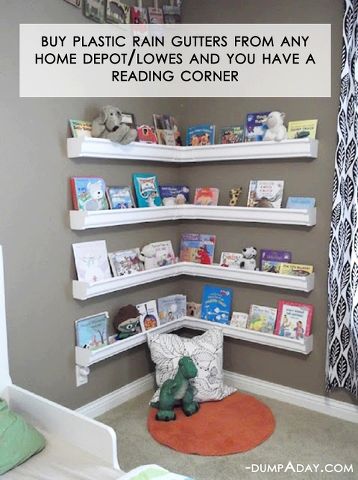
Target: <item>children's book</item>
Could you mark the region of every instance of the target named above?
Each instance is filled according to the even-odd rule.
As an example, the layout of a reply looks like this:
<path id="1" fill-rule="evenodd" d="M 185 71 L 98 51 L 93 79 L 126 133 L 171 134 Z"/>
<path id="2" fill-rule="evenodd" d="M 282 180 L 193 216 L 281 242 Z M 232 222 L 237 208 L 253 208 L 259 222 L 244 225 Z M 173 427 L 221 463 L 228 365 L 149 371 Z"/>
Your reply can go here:
<path id="1" fill-rule="evenodd" d="M 108 253 L 108 256 L 113 276 L 122 276 L 131 274 L 140 271 L 144 270 L 144 266 L 139 257 L 140 252 L 138 247 L 133 249 L 124 250 L 113 252 Z"/>
<path id="2" fill-rule="evenodd" d="M 157 137 L 152 127 L 147 125 L 142 125 L 138 127 L 137 128 L 137 137 L 139 142 L 141 143 L 156 144 L 157 142 Z"/>
<path id="3" fill-rule="evenodd" d="M 196 234 L 186 233 L 181 235 L 180 254 L 180 261 L 184 261 L 205 264 L 212 264 L 213 262 L 214 253 L 216 240 L 216 236 L 208 234 Z"/>
<path id="4" fill-rule="evenodd" d="M 111 23 L 126 24 L 130 23 L 130 7 L 126 4 L 120 0 L 107 0 L 106 19 L 107 23 Z"/>
<path id="5" fill-rule="evenodd" d="M 233 144 L 240 143 L 244 142 L 245 138 L 245 133 L 244 126 L 240 125 L 241 126 L 230 126 L 222 128 L 221 127 L 220 134 L 220 143 L 223 144 Z"/>
<path id="6" fill-rule="evenodd" d="M 177 294 L 164 297 L 158 299 L 158 312 L 161 325 L 180 318 L 186 316 L 186 296 L 184 295 Z"/>
<path id="7" fill-rule="evenodd" d="M 186 311 L 187 316 L 193 317 L 196 318 L 200 318 L 201 314 L 201 304 L 199 303 L 194 302 L 190 301 L 192 302 L 187 302 L 187 306 Z"/>
<path id="8" fill-rule="evenodd" d="M 181 135 L 177 121 L 175 117 L 171 116 L 171 122 L 172 122 L 176 146 L 182 146 L 182 140 Z"/>
<path id="9" fill-rule="evenodd" d="M 270 112 L 259 112 L 255 113 L 248 113 L 246 118 L 245 131 L 245 142 L 261 141 L 263 140 L 265 133 L 267 129 L 266 121 L 268 116 Z"/>
<path id="10" fill-rule="evenodd" d="M 108 259 L 107 249 L 105 240 L 77 243 L 72 245 L 77 273 L 78 280 L 91 284 L 93 283 L 111 278 L 111 274 Z"/>
<path id="11" fill-rule="evenodd" d="M 194 200 L 194 204 L 197 205 L 214 206 L 218 205 L 219 194 L 219 190 L 218 188 L 208 187 L 199 187 L 201 188 L 196 188 L 195 193 Z"/>
<path id="12" fill-rule="evenodd" d="M 287 133 L 288 139 L 293 139 L 308 138 L 315 139 L 316 135 L 318 120 L 314 119 L 315 120 L 292 121 L 288 122 L 288 128 Z"/>
<path id="13" fill-rule="evenodd" d="M 248 319 L 248 314 L 243 312 L 232 312 L 232 314 L 230 322 L 230 326 L 232 326 L 238 328 L 246 328 Z"/>
<path id="14" fill-rule="evenodd" d="M 287 198 L 286 208 L 295 209 L 307 209 L 315 207 L 316 199 L 313 197 L 291 197 L 291 196 Z"/>
<path id="15" fill-rule="evenodd" d="M 273 333 L 274 331 L 277 313 L 277 309 L 264 306 L 256 305 L 251 305 L 250 308 L 249 315 L 247 323 L 247 328 L 255 331 L 267 333 Z"/>
<path id="16" fill-rule="evenodd" d="M 309 274 L 313 273 L 313 266 L 311 265 L 298 264 L 290 263 L 281 263 L 279 266 L 279 273 L 283 275 L 305 276 L 309 275 Z"/>
<path id="17" fill-rule="evenodd" d="M 167 206 L 176 205 L 180 205 L 185 204 L 189 202 L 189 188 L 184 185 L 159 185 L 160 196 L 164 205 Z"/>
<path id="18" fill-rule="evenodd" d="M 76 346 L 93 350 L 105 345 L 108 344 L 108 322 L 109 316 L 108 312 L 103 312 L 98 314 L 82 318 L 75 322 L 76 342 Z"/>
<path id="19" fill-rule="evenodd" d="M 87 121 L 77 120 L 70 119 L 69 121 L 72 135 L 75 138 L 93 137 L 92 136 L 92 122 Z"/>
<path id="20" fill-rule="evenodd" d="M 131 24 L 147 24 L 148 22 L 148 13 L 146 8 L 145 7 L 131 6 L 130 9 L 130 16 Z"/>
<path id="21" fill-rule="evenodd" d="M 160 322 L 158 314 L 156 302 L 154 299 L 150 301 L 135 305 L 140 314 L 140 321 L 142 332 L 155 328 L 160 325 Z"/>
<path id="22" fill-rule="evenodd" d="M 210 285 L 204 285 L 202 299 L 201 318 L 207 320 L 223 324 L 229 324 L 231 311 L 233 291 L 231 288 L 226 288 Z"/>
<path id="23" fill-rule="evenodd" d="M 174 126 L 172 122 L 172 117 L 168 115 L 153 114 L 153 119 L 156 132 L 157 136 L 158 144 L 165 145 L 175 146 L 176 144 L 175 136 L 174 131 Z"/>
<path id="24" fill-rule="evenodd" d="M 241 265 L 243 261 L 243 254 L 241 253 L 229 252 L 222 252 L 221 255 L 220 262 L 220 266 L 239 269 L 243 267 Z"/>
<path id="25" fill-rule="evenodd" d="M 129 186 L 108 186 L 106 190 L 107 197 L 109 205 L 111 209 L 123 209 L 134 208 L 135 205 L 134 202 L 131 189 Z"/>
<path id="26" fill-rule="evenodd" d="M 274 334 L 299 340 L 303 340 L 305 336 L 309 336 L 311 333 L 311 329 L 313 314 L 313 305 L 286 301 L 281 299 L 278 303 L 278 308 L 277 321 Z"/>
<path id="27" fill-rule="evenodd" d="M 181 17 L 180 6 L 176 5 L 163 5 L 163 9 L 164 21 L 167 24 L 177 24 L 181 23 Z"/>
<path id="28" fill-rule="evenodd" d="M 162 204 L 161 198 L 159 192 L 158 180 L 156 175 L 149 173 L 135 173 L 131 176 L 133 177 L 133 182 L 136 194 L 137 202 L 138 207 L 148 207 L 161 206 Z"/>
<path id="29" fill-rule="evenodd" d="M 171 240 L 166 240 L 168 241 L 164 241 L 154 242 L 150 245 L 154 248 L 155 252 L 157 267 L 162 267 L 162 266 L 174 264 L 176 262 L 175 255 L 173 249 Z"/>
<path id="30" fill-rule="evenodd" d="M 163 12 L 161 8 L 148 7 L 148 13 L 149 23 L 152 24 L 163 24 L 164 22 Z"/>
<path id="31" fill-rule="evenodd" d="M 101 210 L 107 210 L 109 207 L 106 196 L 106 185 L 104 180 L 99 177 L 72 177 L 70 181 L 73 204 L 73 209 L 78 210 L 92 211 Z"/>
<path id="32" fill-rule="evenodd" d="M 249 207 L 270 208 L 280 208 L 281 206 L 283 194 L 284 181 L 280 180 L 251 180 L 250 182 L 247 206 Z"/>
<path id="33" fill-rule="evenodd" d="M 260 252 L 260 270 L 272 273 L 279 273 L 279 267 L 282 262 L 286 263 L 290 263 L 292 260 L 292 253 L 288 251 L 274 250 L 270 250 L 262 249 Z"/>
<path id="34" fill-rule="evenodd" d="M 215 142 L 215 125 L 209 124 L 202 124 L 188 127 L 186 134 L 186 144 L 189 146 L 198 146 L 213 145 Z"/>
<path id="35" fill-rule="evenodd" d="M 98 23 L 103 23 L 105 22 L 106 10 L 106 0 L 83 0 L 84 7 L 83 10 L 84 16 Z"/>

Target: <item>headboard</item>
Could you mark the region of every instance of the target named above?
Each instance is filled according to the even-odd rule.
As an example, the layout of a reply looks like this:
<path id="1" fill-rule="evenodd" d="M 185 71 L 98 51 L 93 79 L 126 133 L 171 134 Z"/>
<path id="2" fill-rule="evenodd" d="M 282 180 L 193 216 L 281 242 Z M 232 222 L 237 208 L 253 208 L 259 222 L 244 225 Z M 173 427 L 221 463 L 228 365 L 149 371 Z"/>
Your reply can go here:
<path id="1" fill-rule="evenodd" d="M 5 307 L 4 275 L 3 264 L 3 251 L 0 245 L 0 394 L 4 390 L 6 386 L 12 383 L 9 372 L 8 350 L 7 339 L 6 314 Z"/>

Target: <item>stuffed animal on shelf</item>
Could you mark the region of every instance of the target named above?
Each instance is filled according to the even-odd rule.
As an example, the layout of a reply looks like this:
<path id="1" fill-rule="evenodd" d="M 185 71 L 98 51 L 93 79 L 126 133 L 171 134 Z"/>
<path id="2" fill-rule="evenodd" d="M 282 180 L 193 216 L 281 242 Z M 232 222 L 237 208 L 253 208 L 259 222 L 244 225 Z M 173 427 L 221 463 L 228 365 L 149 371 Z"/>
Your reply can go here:
<path id="1" fill-rule="evenodd" d="M 242 187 L 237 187 L 230 189 L 230 193 L 229 191 L 230 197 L 229 206 L 238 206 L 240 196 L 242 192 Z"/>
<path id="2" fill-rule="evenodd" d="M 124 145 L 128 144 L 137 138 L 137 131 L 126 124 L 122 122 L 122 113 L 119 108 L 109 105 L 103 107 L 98 117 L 93 120 L 92 125 L 92 136 L 98 138 L 105 138 Z"/>
<path id="3" fill-rule="evenodd" d="M 117 340 L 125 339 L 138 333 L 139 333 L 140 319 L 140 313 L 137 308 L 133 305 L 130 304 L 125 306 L 121 307 L 117 314 L 113 320 L 113 325 L 114 329 L 118 332 L 116 339 Z"/>
<path id="4" fill-rule="evenodd" d="M 285 117 L 285 113 L 281 112 L 273 111 L 268 116 L 265 123 L 268 128 L 265 133 L 263 140 L 266 141 L 281 141 L 287 138 L 287 132 L 286 128 L 283 123 Z"/>
<path id="5" fill-rule="evenodd" d="M 153 245 L 151 244 L 146 244 L 141 250 L 141 251 L 139 255 L 139 259 L 144 263 L 144 266 L 145 270 L 149 270 L 158 267 L 158 263 L 156 255 L 156 251 Z"/>
<path id="6" fill-rule="evenodd" d="M 249 270 L 255 270 L 256 268 L 256 262 L 257 250 L 255 247 L 251 246 L 243 249 L 242 250 L 243 259 L 240 264 L 240 268 L 242 269 Z"/>
<path id="7" fill-rule="evenodd" d="M 194 401 L 194 389 L 190 383 L 190 379 L 195 378 L 198 372 L 196 366 L 191 357 L 187 356 L 183 356 L 179 361 L 178 366 L 178 370 L 174 378 L 166 380 L 161 387 L 159 397 L 159 401 L 154 406 L 159 409 L 156 415 L 156 419 L 160 421 L 168 421 L 177 419 L 174 410 L 174 406 L 179 402 L 186 416 L 190 416 L 198 412 L 200 407 L 198 402 Z"/>

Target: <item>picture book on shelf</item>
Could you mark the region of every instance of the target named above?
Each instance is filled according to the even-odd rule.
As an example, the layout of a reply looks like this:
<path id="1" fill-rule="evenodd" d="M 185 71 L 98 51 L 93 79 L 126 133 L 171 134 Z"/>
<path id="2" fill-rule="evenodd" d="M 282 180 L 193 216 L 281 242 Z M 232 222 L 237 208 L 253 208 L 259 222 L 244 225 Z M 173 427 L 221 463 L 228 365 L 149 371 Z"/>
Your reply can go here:
<path id="1" fill-rule="evenodd" d="M 266 121 L 268 116 L 270 112 L 259 112 L 255 113 L 248 113 L 246 118 L 245 131 L 245 138 L 246 142 L 262 141 L 264 136 L 267 129 Z"/>
<path id="2" fill-rule="evenodd" d="M 174 264 L 176 262 L 175 255 L 173 250 L 172 243 L 170 240 L 160 241 L 149 244 L 154 248 L 157 267 L 162 267 L 162 266 Z"/>
<path id="3" fill-rule="evenodd" d="M 230 326 L 232 326 L 238 328 L 246 328 L 248 319 L 248 314 L 243 312 L 232 312 L 232 314 L 230 322 Z"/>
<path id="4" fill-rule="evenodd" d="M 266 333 L 273 333 L 275 326 L 277 312 L 276 308 L 267 307 L 253 304 L 250 307 L 249 315 L 247 323 L 247 328 L 256 331 Z"/>
<path id="5" fill-rule="evenodd" d="M 187 301 L 186 315 L 192 317 L 196 318 L 200 318 L 201 314 L 201 303 L 197 303 L 192 301 L 188 302 Z"/>
<path id="6" fill-rule="evenodd" d="M 165 324 L 169 322 L 186 316 L 186 295 L 176 294 L 160 298 L 159 297 L 157 301 L 158 305 L 158 313 L 161 325 Z"/>
<path id="7" fill-rule="evenodd" d="M 189 203 L 189 188 L 184 185 L 160 185 L 159 188 L 160 196 L 162 200 L 164 206 L 179 205 Z"/>
<path id="8" fill-rule="evenodd" d="M 110 0 L 107 2 L 106 17 L 106 23 L 129 24 L 130 22 L 130 7 L 125 3 L 120 0 Z"/>
<path id="9" fill-rule="evenodd" d="M 218 205 L 219 194 L 219 190 L 218 188 L 210 187 L 200 187 L 195 189 L 194 204 L 197 205 L 214 206 Z"/>
<path id="10" fill-rule="evenodd" d="M 277 321 L 274 334 L 299 340 L 303 340 L 305 336 L 310 336 L 311 332 L 312 319 L 313 315 L 313 305 L 287 301 L 281 299 L 278 303 L 278 308 Z"/>
<path id="11" fill-rule="evenodd" d="M 297 209 L 308 209 L 313 208 L 315 207 L 316 199 L 313 197 L 295 197 L 289 196 L 287 200 L 286 207 L 286 208 Z"/>
<path id="12" fill-rule="evenodd" d="M 71 119 L 69 120 L 72 136 L 75 138 L 92 137 L 92 122 L 80 120 L 75 120 Z"/>
<path id="13" fill-rule="evenodd" d="M 241 264 L 243 261 L 243 254 L 241 253 L 229 252 L 222 252 L 221 255 L 220 262 L 220 266 L 239 269 L 241 268 Z"/>
<path id="14" fill-rule="evenodd" d="M 307 276 L 313 273 L 313 266 L 311 265 L 298 264 L 290 263 L 281 263 L 279 266 L 279 273 L 283 275 Z"/>
<path id="15" fill-rule="evenodd" d="M 176 24 L 181 23 L 181 17 L 180 6 L 178 5 L 163 5 L 163 9 L 164 21 L 167 24 Z"/>
<path id="16" fill-rule="evenodd" d="M 108 321 L 109 317 L 108 312 L 103 312 L 98 314 L 85 317 L 75 321 L 76 346 L 93 350 L 108 344 Z"/>
<path id="17" fill-rule="evenodd" d="M 316 134 L 318 121 L 319 120 L 316 119 L 312 120 L 292 121 L 288 122 L 288 128 L 287 133 L 288 139 L 296 139 L 307 138 L 316 139 Z"/>
<path id="18" fill-rule="evenodd" d="M 283 194 L 284 181 L 280 180 L 252 180 L 250 181 L 247 207 L 270 208 L 280 208 L 281 206 Z"/>
<path id="19" fill-rule="evenodd" d="M 244 126 L 240 125 L 241 126 L 230 126 L 221 128 L 220 133 L 220 143 L 223 144 L 233 144 L 240 143 L 244 142 L 245 138 L 245 133 Z"/>
<path id="20" fill-rule="evenodd" d="M 70 181 L 73 205 L 74 210 L 96 211 L 97 210 L 107 210 L 109 207 L 106 196 L 106 184 L 102 177 L 72 177 Z"/>
<path id="21" fill-rule="evenodd" d="M 231 311 L 233 292 L 232 288 L 227 288 L 210 285 L 204 285 L 202 296 L 201 318 L 207 320 L 223 324 L 229 324 Z"/>
<path id="22" fill-rule="evenodd" d="M 136 194 L 137 202 L 138 207 L 148 207 L 161 206 L 162 204 L 161 198 L 159 192 L 158 180 L 156 175 L 149 173 L 134 173 L 132 176 L 135 190 Z"/>
<path id="23" fill-rule="evenodd" d="M 134 208 L 135 206 L 132 194 L 131 188 L 128 186 L 108 186 L 106 190 L 107 197 L 109 205 L 111 209 L 123 209 Z"/>
<path id="24" fill-rule="evenodd" d="M 216 235 L 204 234 L 185 233 L 181 235 L 180 254 L 180 261 L 184 261 L 205 264 L 212 264 L 213 260 L 216 240 Z"/>
<path id="25" fill-rule="evenodd" d="M 83 13 L 85 17 L 90 19 L 98 23 L 104 23 L 106 15 L 106 4 L 105 0 L 83 0 Z"/>
<path id="26" fill-rule="evenodd" d="M 140 320 L 141 328 L 143 332 L 154 328 L 160 325 L 156 302 L 154 299 L 150 301 L 135 305 L 140 313 Z"/>
<path id="27" fill-rule="evenodd" d="M 273 273 L 279 273 L 279 267 L 282 262 L 286 263 L 290 263 L 292 260 L 292 252 L 279 250 L 270 250 L 262 249 L 260 252 L 260 270 L 263 271 Z"/>
<path id="28" fill-rule="evenodd" d="M 163 24 L 164 22 L 163 12 L 161 8 L 149 7 L 147 8 L 148 12 L 149 23 L 152 24 Z"/>
<path id="29" fill-rule="evenodd" d="M 157 137 L 158 144 L 165 145 L 176 146 L 176 141 L 174 131 L 174 126 L 172 121 L 172 117 L 169 115 L 165 115 L 153 114 L 153 119 Z"/>
<path id="30" fill-rule="evenodd" d="M 147 24 L 148 22 L 148 13 L 146 7 L 132 6 L 130 8 L 130 23 L 135 25 L 142 24 Z"/>
<path id="31" fill-rule="evenodd" d="M 215 142 L 215 126 L 211 124 L 202 124 L 193 126 L 187 128 L 186 137 L 186 142 L 187 146 L 198 146 L 213 145 Z"/>
<path id="32" fill-rule="evenodd" d="M 139 257 L 140 252 L 138 247 L 133 249 L 123 250 L 108 253 L 108 256 L 113 276 L 122 276 L 131 274 L 140 271 L 144 270 L 144 266 Z"/>
<path id="33" fill-rule="evenodd" d="M 72 244 L 78 280 L 91 284 L 106 279 L 112 278 L 109 265 L 108 258 L 107 249 L 105 240 L 98 240 L 100 241 L 85 242 Z"/>

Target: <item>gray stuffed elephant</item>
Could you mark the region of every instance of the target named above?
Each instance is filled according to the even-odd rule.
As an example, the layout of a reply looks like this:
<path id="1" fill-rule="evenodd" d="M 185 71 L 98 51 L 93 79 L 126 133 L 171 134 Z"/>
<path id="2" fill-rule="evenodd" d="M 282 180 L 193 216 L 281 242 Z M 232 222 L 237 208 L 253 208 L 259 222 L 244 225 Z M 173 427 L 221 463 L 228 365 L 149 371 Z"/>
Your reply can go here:
<path id="1" fill-rule="evenodd" d="M 99 116 L 92 121 L 92 136 L 98 138 L 105 138 L 121 144 L 128 144 L 137 138 L 137 132 L 135 129 L 131 129 L 127 124 L 122 123 L 122 114 L 118 107 L 110 106 L 104 106 Z"/>

